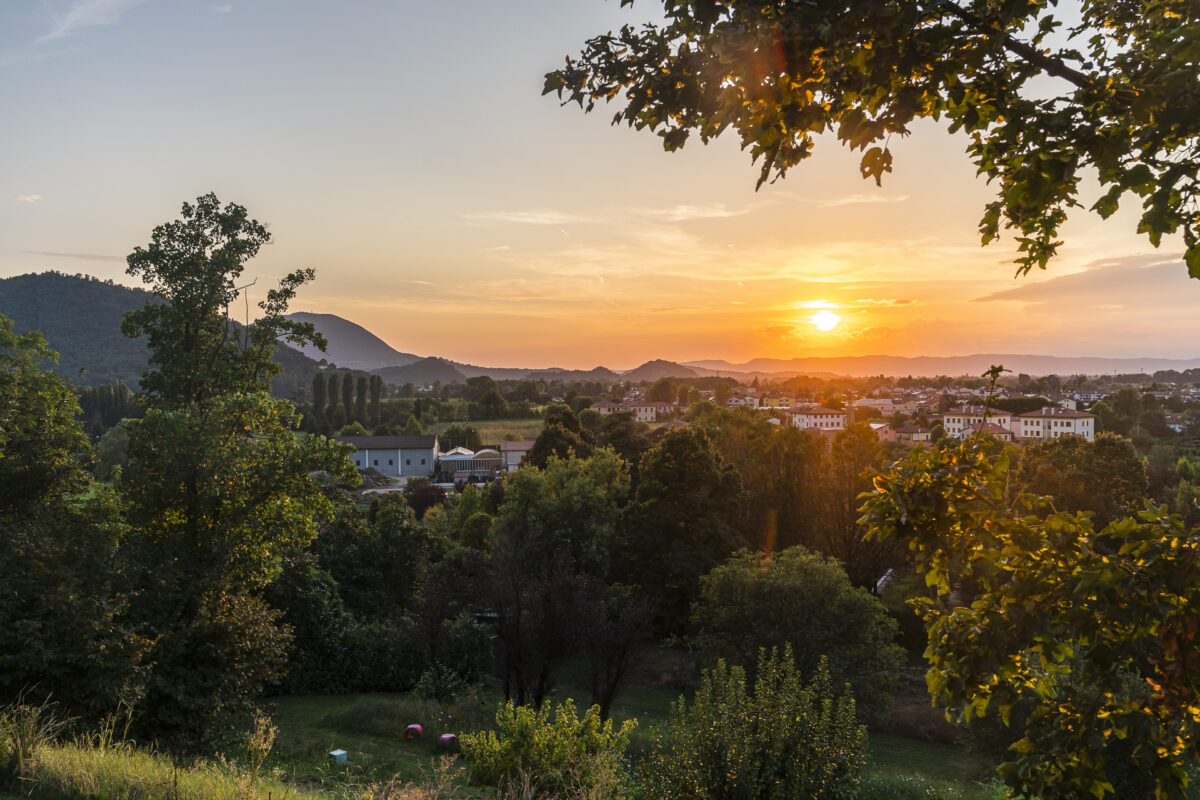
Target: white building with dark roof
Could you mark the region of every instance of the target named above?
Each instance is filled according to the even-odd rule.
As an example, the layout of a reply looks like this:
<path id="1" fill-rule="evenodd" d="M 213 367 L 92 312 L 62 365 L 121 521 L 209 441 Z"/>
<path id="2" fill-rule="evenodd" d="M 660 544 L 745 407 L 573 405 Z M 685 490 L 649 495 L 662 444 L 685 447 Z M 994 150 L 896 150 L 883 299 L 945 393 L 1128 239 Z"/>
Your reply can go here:
<path id="1" fill-rule="evenodd" d="M 337 441 L 350 445 L 356 449 L 349 459 L 359 471 L 371 468 L 385 475 L 429 477 L 434 474 L 438 443 L 436 434 L 411 436 L 346 436 L 332 437 Z"/>

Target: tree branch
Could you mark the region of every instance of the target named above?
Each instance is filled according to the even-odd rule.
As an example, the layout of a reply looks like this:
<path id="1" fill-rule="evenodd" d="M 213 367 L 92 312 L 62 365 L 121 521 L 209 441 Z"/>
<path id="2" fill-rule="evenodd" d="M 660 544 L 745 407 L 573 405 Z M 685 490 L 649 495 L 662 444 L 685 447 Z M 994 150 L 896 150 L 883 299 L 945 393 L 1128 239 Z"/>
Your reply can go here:
<path id="1" fill-rule="evenodd" d="M 1095 81 L 1088 75 L 1069 66 L 1060 59 L 1049 56 L 1030 45 L 1020 41 L 1006 31 L 994 27 L 989 23 L 965 9 L 952 0 L 941 0 L 936 4 L 947 8 L 955 16 L 981 33 L 999 38 L 1006 49 L 1038 67 L 1050 75 L 1064 79 L 1081 89 L 1090 90 L 1096 88 Z"/>

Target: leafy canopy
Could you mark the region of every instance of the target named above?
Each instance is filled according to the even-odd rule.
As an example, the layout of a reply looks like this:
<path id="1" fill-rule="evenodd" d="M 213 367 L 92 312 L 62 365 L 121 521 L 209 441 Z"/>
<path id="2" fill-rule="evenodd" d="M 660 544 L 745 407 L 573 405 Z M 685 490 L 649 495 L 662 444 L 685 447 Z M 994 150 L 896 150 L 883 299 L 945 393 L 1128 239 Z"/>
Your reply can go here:
<path id="1" fill-rule="evenodd" d="M 1020 248 L 1018 273 L 1045 266 L 1060 244 L 1056 237 L 1070 207 L 1080 206 L 1079 182 L 1090 174 L 1104 191 L 1090 208 L 1107 219 L 1127 194 L 1143 206 L 1138 228 L 1157 247 L 1163 235 L 1182 229 L 1189 275 L 1200 278 L 1200 12 L 1193 0 L 1082 0 L 1080 19 L 1069 18 L 1050 0 L 845 0 L 835 3 L 806 0 L 663 0 L 665 21 L 590 38 L 580 56 L 546 77 L 545 90 L 590 112 L 598 101 L 622 103 L 613 120 L 659 133 L 667 150 L 681 148 L 694 131 L 705 143 L 731 128 L 760 167 L 758 184 L 781 176 L 812 153 L 817 135 L 831 131 L 845 144 L 863 152 L 860 170 L 878 183 L 892 168 L 891 135 L 906 135 L 914 119 L 946 117 L 950 130 L 969 134 L 969 157 L 997 188 L 997 198 L 987 206 L 979 227 L 985 244 L 998 236 L 1001 225 L 1014 231 Z"/>
<path id="2" fill-rule="evenodd" d="M 1042 500 L 1025 494 L 1006 500 L 1009 464 L 1001 445 L 988 437 L 969 437 L 956 447 L 916 449 L 875 482 L 875 490 L 864 506 L 864 521 L 873 537 L 898 539 L 907 545 L 915 567 L 936 597 L 919 601 L 929 634 L 927 683 L 931 694 L 962 722 L 993 713 L 1013 727 L 1012 756 L 1001 772 L 1022 797 L 1061 798 L 1113 795 L 1116 775 L 1130 771 L 1152 778 L 1159 798 L 1181 798 L 1200 750 L 1200 685 L 1195 608 L 1200 601 L 1200 537 L 1185 531 L 1180 518 L 1153 508 L 1097 529 L 1088 513 L 1047 513 Z M 1030 710 L 1021 720 L 1013 711 L 1019 705 Z"/>

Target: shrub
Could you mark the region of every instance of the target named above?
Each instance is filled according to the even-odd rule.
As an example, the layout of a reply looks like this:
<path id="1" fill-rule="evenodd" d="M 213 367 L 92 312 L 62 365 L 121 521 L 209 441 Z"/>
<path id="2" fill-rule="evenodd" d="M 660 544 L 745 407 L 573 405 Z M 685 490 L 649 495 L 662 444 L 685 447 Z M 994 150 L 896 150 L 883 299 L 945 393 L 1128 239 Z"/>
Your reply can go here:
<path id="1" fill-rule="evenodd" d="M 17 780 L 29 780 L 36 770 L 42 751 L 52 743 L 57 735 L 64 729 L 66 723 L 57 716 L 49 704 L 26 704 L 19 701 L 0 710 L 0 765 L 9 778 Z"/>
<path id="2" fill-rule="evenodd" d="M 666 800 L 722 800 L 735 797 L 758 800 L 787 800 L 804 797 L 813 800 L 841 800 L 856 797 L 859 773 L 865 761 L 866 730 L 856 722 L 854 701 L 847 688 L 845 695 L 835 698 L 828 669 L 822 660 L 811 684 L 804 685 L 789 648 L 760 653 L 755 689 L 748 694 L 744 669 L 721 662 L 706 672 L 690 709 L 682 698 L 674 705 L 666 732 L 660 733 L 639 774 L 645 797 Z"/>
<path id="3" fill-rule="evenodd" d="M 702 578 L 700 596 L 691 611 L 700 646 L 708 654 L 746 668 L 753 680 L 752 667 L 761 649 L 789 645 L 803 674 L 812 674 L 823 657 L 836 685 L 847 682 L 853 686 L 859 709 L 865 719 L 879 717 L 889 706 L 892 691 L 897 687 L 906 654 L 895 642 L 898 627 L 878 598 L 852 585 L 839 562 L 798 545 L 773 554 L 741 551 Z"/>
<path id="4" fill-rule="evenodd" d="M 611 720 L 601 721 L 599 706 L 591 706 L 580 719 L 572 700 L 568 699 L 552 710 L 550 701 L 539 709 L 507 702 L 497 708 L 495 730 L 461 736 L 463 752 L 472 762 L 472 780 L 477 783 L 500 786 L 510 796 L 519 785 L 529 784 L 539 794 L 575 793 L 595 786 L 610 786 L 619 779 L 620 761 L 628 744 L 630 735 L 637 725 L 636 720 L 626 721 L 615 731 Z"/>

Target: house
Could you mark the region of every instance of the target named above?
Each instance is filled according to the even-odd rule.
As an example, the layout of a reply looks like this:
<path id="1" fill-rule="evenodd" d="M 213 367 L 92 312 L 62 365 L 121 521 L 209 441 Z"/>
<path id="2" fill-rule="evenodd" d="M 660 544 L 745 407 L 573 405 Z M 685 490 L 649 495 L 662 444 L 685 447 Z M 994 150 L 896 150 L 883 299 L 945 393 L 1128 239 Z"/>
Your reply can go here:
<path id="1" fill-rule="evenodd" d="M 534 440 L 518 440 L 514 441 L 502 441 L 499 446 L 502 460 L 501 469 L 505 472 L 512 472 L 519 468 L 534 445 Z"/>
<path id="2" fill-rule="evenodd" d="M 1002 441 L 1009 442 L 1013 441 L 1013 434 L 1011 429 L 992 422 L 978 422 L 970 424 L 961 438 L 965 438 L 968 435 L 982 431 L 994 436 Z"/>
<path id="3" fill-rule="evenodd" d="M 805 405 L 794 409 L 787 413 L 790 425 L 804 429 L 815 429 L 823 431 L 835 431 L 845 429 L 847 420 L 847 412 L 814 405 Z"/>
<path id="4" fill-rule="evenodd" d="M 947 434 L 956 438 L 961 438 L 972 430 L 971 426 L 983 423 L 994 423 L 1011 432 L 1013 415 L 1011 412 L 987 407 L 980 405 L 969 405 L 949 409 L 944 412 L 942 424 Z"/>
<path id="5" fill-rule="evenodd" d="M 762 396 L 759 406 L 759 408 L 781 409 L 791 409 L 795 404 L 794 398 L 790 395 L 783 393 L 771 392 Z"/>
<path id="6" fill-rule="evenodd" d="M 616 413 L 630 413 L 639 422 L 653 423 L 657 421 L 660 416 L 669 416 L 674 413 L 675 407 L 670 403 L 641 401 L 633 403 L 625 403 L 619 404 L 606 401 L 594 404 L 590 407 L 600 412 L 603 417 Z"/>
<path id="7" fill-rule="evenodd" d="M 1079 435 L 1090 441 L 1094 441 L 1095 431 L 1095 415 L 1088 413 L 1063 408 L 1045 407 L 1039 410 L 1019 415 L 1012 427 L 1012 432 L 1020 439 L 1052 439 L 1067 435 Z"/>
<path id="8" fill-rule="evenodd" d="M 349 458 L 358 470 L 373 469 L 385 475 L 431 477 L 434 473 L 438 443 L 436 435 L 418 435 L 414 436 L 349 436 L 333 437 L 335 441 L 351 445 L 356 450 Z"/>
<path id="9" fill-rule="evenodd" d="M 918 425 L 910 423 L 895 428 L 895 440 L 902 442 L 929 442 L 931 438 L 932 429 Z"/>
<path id="10" fill-rule="evenodd" d="M 870 428 L 876 435 L 880 442 L 897 442 L 896 431 L 889 423 L 872 422 L 868 423 Z"/>

